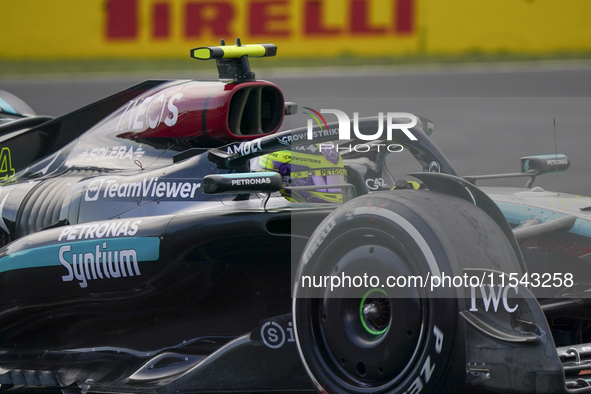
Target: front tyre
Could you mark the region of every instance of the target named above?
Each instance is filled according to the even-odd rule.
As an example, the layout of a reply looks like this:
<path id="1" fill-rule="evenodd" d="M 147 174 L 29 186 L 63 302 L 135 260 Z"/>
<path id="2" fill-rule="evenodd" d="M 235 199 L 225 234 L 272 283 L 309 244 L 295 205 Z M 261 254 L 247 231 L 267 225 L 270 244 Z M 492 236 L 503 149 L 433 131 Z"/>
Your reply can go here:
<path id="1" fill-rule="evenodd" d="M 508 240 L 493 220 L 479 208 L 462 199 L 434 192 L 402 190 L 363 196 L 344 205 L 328 216 L 311 237 L 300 261 L 294 292 L 293 314 L 297 343 L 303 363 L 316 387 L 322 392 L 337 393 L 414 393 L 458 391 L 465 379 L 463 323 L 458 320 L 458 313 L 463 309 L 463 288 L 437 287 L 431 291 L 429 277 L 463 276 L 463 268 L 487 268 L 507 272 L 520 272 L 518 261 Z M 338 276 L 344 283 L 346 278 L 366 278 L 364 284 L 354 280 L 339 287 L 315 287 L 308 278 L 328 278 Z M 370 277 L 378 277 L 379 281 L 366 282 Z"/>

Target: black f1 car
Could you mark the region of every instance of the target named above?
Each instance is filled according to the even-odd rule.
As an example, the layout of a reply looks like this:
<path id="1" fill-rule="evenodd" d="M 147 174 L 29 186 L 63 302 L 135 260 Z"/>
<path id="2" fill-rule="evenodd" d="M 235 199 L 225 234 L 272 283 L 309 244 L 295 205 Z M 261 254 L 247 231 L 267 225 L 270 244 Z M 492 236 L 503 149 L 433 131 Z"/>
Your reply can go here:
<path id="1" fill-rule="evenodd" d="M 274 84 L 256 80 L 247 57 L 275 55 L 273 44 L 195 48 L 193 58 L 216 59 L 221 81 L 200 82 L 189 80 L 147 81 L 56 119 L 35 115 L 27 105 L 7 92 L 0 95 L 0 243 L 0 390 L 141 393 L 319 391 L 325 393 L 436 393 L 474 390 L 528 393 L 591 392 L 591 323 L 588 264 L 591 254 L 591 208 L 584 200 L 531 187 L 535 176 L 568 170 L 569 160 L 565 155 L 532 156 L 521 158 L 521 173 L 459 177 L 451 164 L 429 138 L 434 124 L 416 115 L 400 113 L 348 122 L 328 123 L 314 110 L 316 125 L 279 132 L 284 116 L 297 111 Z M 412 175 L 418 183 L 394 178 L 385 163 L 386 157 L 407 150 L 425 171 Z M 527 188 L 478 188 L 478 179 L 526 176 Z M 555 204 L 555 198 L 572 199 L 570 204 Z"/>

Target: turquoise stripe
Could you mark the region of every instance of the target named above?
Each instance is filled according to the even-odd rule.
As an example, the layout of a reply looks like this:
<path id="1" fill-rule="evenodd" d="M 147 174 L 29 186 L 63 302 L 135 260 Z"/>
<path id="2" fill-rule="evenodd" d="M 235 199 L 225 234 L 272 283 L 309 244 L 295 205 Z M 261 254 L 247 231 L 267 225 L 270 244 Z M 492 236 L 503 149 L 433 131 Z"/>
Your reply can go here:
<path id="1" fill-rule="evenodd" d="M 578 233 L 579 235 L 591 238 L 591 222 L 585 220 L 579 219 L 577 219 L 577 221 L 573 227 L 573 228 L 577 226 L 577 224 L 579 224 L 578 229 Z"/>
<path id="2" fill-rule="evenodd" d="M 548 209 L 543 209 L 522 205 L 496 202 L 508 222 L 513 225 L 519 225 L 524 220 L 534 218 L 538 218 L 543 222 L 566 216 L 565 214 L 556 212 Z M 568 232 L 591 238 L 591 222 L 583 219 L 577 218 L 576 222 Z"/>
<path id="3" fill-rule="evenodd" d="M 16 115 L 18 114 L 11 105 L 1 98 L 0 99 L 0 108 L 1 106 L 4 111 L 4 112 L 9 113 Z"/>
<path id="4" fill-rule="evenodd" d="M 496 202 L 497 205 L 501 210 L 507 221 L 511 224 L 518 225 L 524 220 L 534 218 L 539 218 L 542 222 L 565 216 L 565 214 L 560 213 L 547 209 L 542 209 L 523 205 L 506 203 Z"/>
<path id="5" fill-rule="evenodd" d="M 61 265 L 59 258 L 59 249 L 68 244 L 71 248 L 66 254 L 69 255 L 76 253 L 95 253 L 97 244 L 100 251 L 127 250 L 132 249 L 136 251 L 138 262 L 159 260 L 160 240 L 158 237 L 133 237 L 131 238 L 113 238 L 90 240 L 52 245 L 28 249 L 19 251 L 0 258 L 0 273 L 20 269 L 57 266 Z M 106 249 L 103 249 L 103 243 L 106 243 Z"/>

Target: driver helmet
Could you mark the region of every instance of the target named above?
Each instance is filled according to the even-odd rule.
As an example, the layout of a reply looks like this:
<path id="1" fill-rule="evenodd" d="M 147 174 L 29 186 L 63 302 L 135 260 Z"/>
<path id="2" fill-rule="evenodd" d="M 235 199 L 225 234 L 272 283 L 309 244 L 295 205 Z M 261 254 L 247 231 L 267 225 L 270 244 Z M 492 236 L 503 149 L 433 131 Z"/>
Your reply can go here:
<path id="1" fill-rule="evenodd" d="M 347 171 L 344 166 L 342 158 L 333 145 L 322 144 L 322 150 L 319 144 L 309 144 L 311 145 L 294 147 L 290 150 L 277 151 L 251 160 L 251 171 L 272 171 L 277 172 L 282 176 L 284 184 L 289 187 L 304 186 L 319 186 L 314 190 L 280 190 L 281 195 L 291 202 L 326 203 L 343 203 L 342 189 L 326 187 L 332 185 L 343 184 L 347 182 Z"/>

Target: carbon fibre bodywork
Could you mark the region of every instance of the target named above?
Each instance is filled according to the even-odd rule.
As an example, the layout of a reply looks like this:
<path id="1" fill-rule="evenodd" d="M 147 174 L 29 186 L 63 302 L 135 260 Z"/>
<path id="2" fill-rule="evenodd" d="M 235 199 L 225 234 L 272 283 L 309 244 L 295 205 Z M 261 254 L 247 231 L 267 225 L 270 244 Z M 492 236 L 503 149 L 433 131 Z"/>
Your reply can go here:
<path id="1" fill-rule="evenodd" d="M 0 378 L 1 388 L 47 388 L 99 392 L 323 391 L 312 375 L 296 342 L 292 295 L 297 266 L 305 249 L 324 240 L 317 230 L 329 215 L 348 216 L 334 204 L 290 204 L 279 195 L 267 196 L 237 186 L 231 194 L 213 194 L 204 188 L 207 176 L 215 175 L 225 179 L 260 179 L 261 175 L 249 174 L 249 161 L 263 154 L 286 149 L 296 150 L 338 139 L 338 124 L 278 132 L 285 109 L 281 92 L 272 84 L 259 81 L 236 83 L 181 81 L 148 81 L 74 112 L 52 120 L 23 117 L 0 124 L 0 139 L 5 177 L 0 189 Z M 591 317 L 585 293 L 591 282 L 586 267 L 591 255 L 591 199 L 534 189 L 476 188 L 476 177 L 459 178 L 451 164 L 428 137 L 434 125 L 419 116 L 412 130 L 414 141 L 395 127 L 391 139 L 413 155 L 425 172 L 415 175 L 435 196 L 452 196 L 485 212 L 517 263 L 512 268 L 523 273 L 571 272 L 577 279 L 574 285 L 532 289 L 534 297 L 523 287 L 516 305 L 487 292 L 468 294 L 451 319 L 445 310 L 436 311 L 440 319 L 458 321 L 454 345 L 463 354 L 449 362 L 467 374 L 464 384 L 478 388 L 524 392 L 555 392 L 584 387 L 578 379 L 586 364 L 577 364 L 565 375 L 563 367 L 575 356 L 559 346 L 580 346 L 578 353 L 585 355 L 585 342 L 591 342 Z M 386 151 L 342 152 L 351 186 L 360 196 L 402 187 L 385 166 Z M 382 392 L 426 392 L 445 333 L 449 346 L 452 334 L 435 331 L 435 353 L 429 354 L 424 344 L 425 361 L 404 377 L 408 383 Z M 388 128 L 383 119 L 369 118 L 356 122 L 361 133 L 370 134 Z M 535 176 L 528 159 L 517 176 Z"/>

